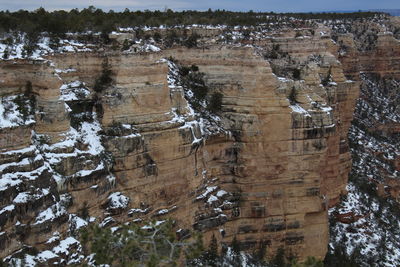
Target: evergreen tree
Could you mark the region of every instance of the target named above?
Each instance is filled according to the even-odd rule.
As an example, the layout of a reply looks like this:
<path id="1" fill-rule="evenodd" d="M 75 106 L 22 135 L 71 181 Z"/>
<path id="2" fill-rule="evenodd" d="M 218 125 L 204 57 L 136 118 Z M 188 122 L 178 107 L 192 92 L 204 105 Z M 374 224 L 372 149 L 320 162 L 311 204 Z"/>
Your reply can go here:
<path id="1" fill-rule="evenodd" d="M 293 86 L 291 89 L 291 90 L 288 97 L 289 101 L 291 105 L 296 105 L 298 103 L 297 96 L 297 92 L 295 87 Z"/>
<path id="2" fill-rule="evenodd" d="M 327 86 L 329 83 L 330 82 L 332 81 L 331 68 L 332 67 L 330 67 L 326 76 L 322 81 L 321 83 L 323 86 Z"/>
<path id="3" fill-rule="evenodd" d="M 223 94 L 218 92 L 214 92 L 211 96 L 211 97 L 207 106 L 207 108 L 210 112 L 215 113 L 217 113 L 221 111 L 222 105 Z"/>
<path id="4" fill-rule="evenodd" d="M 286 266 L 285 253 L 283 247 L 279 247 L 272 261 L 273 266 L 277 267 L 281 267 Z"/>
<path id="5" fill-rule="evenodd" d="M 216 239 L 214 234 L 213 233 L 210 243 L 209 248 L 204 254 L 204 261 L 207 265 L 212 266 L 218 266 L 219 263 L 218 258 L 218 248 L 217 239 Z"/>
<path id="6" fill-rule="evenodd" d="M 97 92 L 101 92 L 109 86 L 110 86 L 113 81 L 112 76 L 111 78 L 112 72 L 111 67 L 108 62 L 108 57 L 104 58 L 102 65 L 102 71 L 100 76 L 96 79 L 93 89 Z"/>

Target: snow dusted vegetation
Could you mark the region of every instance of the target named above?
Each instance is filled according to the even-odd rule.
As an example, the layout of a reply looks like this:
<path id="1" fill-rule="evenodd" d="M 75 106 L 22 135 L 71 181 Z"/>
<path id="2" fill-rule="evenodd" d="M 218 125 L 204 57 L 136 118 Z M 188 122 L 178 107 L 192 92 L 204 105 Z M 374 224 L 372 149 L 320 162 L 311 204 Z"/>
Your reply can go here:
<path id="1" fill-rule="evenodd" d="M 52 250 L 47 250 L 40 252 L 35 256 L 27 254 L 22 259 L 16 258 L 10 259 L 6 258 L 12 266 L 25 267 L 31 267 L 43 265 L 45 263 L 51 262 L 55 265 L 70 265 L 77 264 L 81 262 L 83 258 L 82 254 L 82 248 L 78 240 L 72 237 L 67 237 L 66 239 L 59 241 L 59 245 L 55 246 Z"/>
<path id="2" fill-rule="evenodd" d="M 370 193 L 360 190 L 357 185 L 350 183 L 347 188 L 349 194 L 343 198 L 341 205 L 330 210 L 330 216 L 334 217 L 341 213 L 344 222 L 336 222 L 331 229 L 331 249 L 334 250 L 341 246 L 347 254 L 356 259 L 361 266 L 371 266 L 377 264 L 380 266 L 397 266 L 400 261 L 400 222 L 398 216 L 398 209 L 395 207 L 396 203 L 390 200 L 383 201 L 371 195 Z"/>
<path id="3" fill-rule="evenodd" d="M 32 107 L 27 99 L 25 99 L 23 95 L 14 95 L 10 96 L 0 97 L 0 128 L 6 128 L 27 125 L 35 123 L 34 117 L 32 113 Z"/>
<path id="4" fill-rule="evenodd" d="M 182 68 L 186 68 L 170 60 L 163 59 L 162 61 L 168 61 L 169 72 L 167 78 L 171 94 L 178 94 L 186 99 L 186 106 L 178 110 L 174 108 L 171 112 L 173 116 L 170 122 L 175 123 L 177 122 L 182 124 L 181 129 L 190 129 L 193 137 L 193 141 L 192 144 L 199 144 L 207 138 L 207 136 L 218 133 L 230 134 L 222 126 L 220 117 L 207 110 L 207 99 L 198 99 L 194 93 L 191 82 L 184 82 L 185 77 L 182 77 Z M 191 70 L 189 74 L 197 71 Z"/>
<path id="5" fill-rule="evenodd" d="M 54 53 L 77 52 L 87 52 L 92 51 L 92 44 L 88 47 L 84 44 L 74 40 L 62 39 L 54 41 L 50 38 L 43 35 L 36 36 L 37 40 L 31 40 L 23 33 L 17 32 L 9 33 L 9 37 L 5 36 L 3 40 L 0 44 L 0 57 L 4 60 L 11 60 L 27 58 L 35 60 L 44 60 L 44 57 L 50 55 Z"/>
<path id="6" fill-rule="evenodd" d="M 63 184 L 71 178 L 84 177 L 93 173 L 93 172 L 105 170 L 107 165 L 106 159 L 104 159 L 98 163 L 96 167 L 90 169 L 90 164 L 88 165 L 88 169 L 85 168 L 67 177 L 57 172 L 55 166 L 62 163 L 62 161 L 68 158 L 72 158 L 81 157 L 86 155 L 89 159 L 100 155 L 105 152 L 105 151 L 100 139 L 101 137 L 98 133 L 101 129 L 100 124 L 96 121 L 92 122 L 82 122 L 78 130 L 71 127 L 69 131 L 64 134 L 64 140 L 54 144 L 50 144 L 43 143 L 44 136 L 35 134 L 34 138 L 38 149 L 45 160 L 45 165 L 54 176 L 53 176 L 59 186 L 63 187 Z M 86 149 L 82 150 L 76 147 L 78 142 L 82 143 L 86 145 Z M 65 150 L 69 152 L 60 153 L 59 150 Z"/>
<path id="7" fill-rule="evenodd" d="M 381 125 L 389 126 L 400 122 L 399 97 L 399 82 L 392 79 L 382 79 L 377 76 L 362 74 L 363 83 L 361 87 L 361 96 L 357 103 L 354 120 L 349 135 L 351 151 L 353 158 L 353 167 L 349 177 L 348 195 L 343 198 L 339 206 L 330 210 L 331 224 L 331 241 L 330 245 L 331 253 L 345 252 L 361 266 L 398 266 L 400 262 L 400 210 L 396 201 L 390 195 L 393 184 L 389 182 L 398 180 L 400 173 L 393 167 L 393 160 L 400 155 L 399 135 L 378 127 Z"/>
<path id="8" fill-rule="evenodd" d="M 85 83 L 79 81 L 75 81 L 70 83 L 62 85 L 60 89 L 61 93 L 61 95 L 60 100 L 69 101 L 86 99 L 90 94 L 90 93 L 89 89 L 85 86 Z"/>
<path id="9" fill-rule="evenodd" d="M 72 202 L 72 197 L 67 193 L 61 194 L 64 188 L 73 180 L 83 180 L 96 174 L 103 174 L 105 184 L 109 184 L 110 189 L 115 182 L 115 177 L 109 173 L 110 158 L 106 152 L 101 140 L 102 136 L 100 132 L 102 128 L 94 112 L 89 119 L 82 119 L 68 130 L 60 134 L 60 138 L 54 141 L 48 134 L 39 134 L 35 129 L 35 103 L 28 90 L 32 85 L 28 85 L 25 94 L 2 97 L 0 104 L 0 128 L 13 128 L 19 126 L 29 126 L 30 140 L 31 144 L 23 148 L 12 150 L 0 151 L 0 156 L 3 161 L 0 165 L 0 195 L 7 197 L 12 197 L 12 204 L 1 207 L 0 212 L 1 218 L 14 218 L 18 212 L 32 206 L 36 208 L 30 227 L 37 229 L 47 228 L 51 230 L 51 225 L 69 221 L 71 237 L 61 240 L 52 238 L 47 241 L 51 244 L 52 249 L 39 252 L 36 256 L 26 252 L 24 259 L 5 259 L 16 266 L 36 266 L 46 262 L 68 265 L 80 262 L 83 257 L 79 241 L 72 237 L 81 228 L 87 226 L 88 221 L 68 212 L 68 208 Z M 60 92 L 60 100 L 69 103 L 90 98 L 90 90 L 80 80 L 61 85 Z M 123 196 L 112 199 L 115 207 L 127 203 Z M 75 71 L 71 69 L 66 70 L 56 70 L 56 74 Z M 17 220 L 16 227 L 23 227 L 27 226 Z M 66 104 L 67 112 L 73 112 L 71 108 Z M 69 169 L 64 169 L 67 162 Z"/>
<path id="10" fill-rule="evenodd" d="M 56 203 L 54 205 L 39 213 L 34 224 L 32 225 L 41 224 L 48 221 L 52 221 L 57 218 L 62 216 L 63 215 L 67 214 L 66 208 L 62 206 L 61 203 Z"/>
<path id="11" fill-rule="evenodd" d="M 61 38 L 50 36 L 46 32 L 38 33 L 34 36 L 27 36 L 27 34 L 19 32 L 12 32 L 5 34 L 0 39 L 0 58 L 3 60 L 17 60 L 21 59 L 40 60 L 47 60 L 46 57 L 55 54 L 91 52 L 99 48 L 99 44 L 101 43 L 101 33 L 87 31 L 89 32 L 71 33 L 66 33 L 63 38 Z M 125 53 L 148 52 L 158 52 L 162 49 L 156 45 L 153 40 L 139 40 L 133 43 L 136 49 L 131 49 L 125 50 Z M 80 41 L 79 38 L 85 36 L 89 41 Z M 115 32 L 111 35 L 117 36 L 121 34 L 120 32 Z"/>

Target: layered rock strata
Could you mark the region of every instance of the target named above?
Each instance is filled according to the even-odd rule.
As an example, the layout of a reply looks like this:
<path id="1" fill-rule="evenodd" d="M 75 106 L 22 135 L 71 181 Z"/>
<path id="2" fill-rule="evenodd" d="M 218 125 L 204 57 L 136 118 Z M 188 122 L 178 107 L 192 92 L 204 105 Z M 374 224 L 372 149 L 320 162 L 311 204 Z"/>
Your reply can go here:
<path id="1" fill-rule="evenodd" d="M 328 241 L 327 207 L 335 203 L 344 191 L 351 162 L 347 146 L 347 134 L 359 85 L 345 78 L 341 65 L 330 51 L 339 50 L 332 41 L 325 39 L 282 38 L 270 40 L 257 49 L 251 47 L 211 46 L 206 49 L 175 48 L 158 53 L 131 54 L 109 53 L 86 53 L 49 56 L 50 62 L 31 62 L 1 63 L 2 78 L 1 94 L 5 96 L 22 94 L 27 82 L 31 82 L 36 101 L 34 123 L 2 128 L 0 163 L 2 194 L 0 210 L 2 257 L 14 253 L 24 244 L 44 250 L 55 244 L 47 241 L 56 235 L 62 240 L 72 233 L 77 226 L 76 214 L 87 208 L 91 220 L 96 220 L 104 225 L 114 222 L 138 221 L 142 219 L 173 217 L 180 228 L 203 231 L 207 240 L 213 233 L 221 243 L 230 244 L 235 236 L 243 249 L 255 249 L 265 242 L 273 253 L 279 246 L 302 259 L 309 255 L 324 258 Z M 198 65 L 211 91 L 223 93 L 223 105 L 213 129 L 193 111 L 185 97 L 184 89 L 172 78 L 177 69 L 166 58 L 171 58 L 183 65 Z M 272 70 L 280 63 L 262 56 L 275 44 L 279 44 L 280 50 L 294 58 L 293 68 L 300 69 L 299 77 L 278 77 Z M 102 92 L 93 91 L 96 78 L 100 75 L 106 57 L 113 74 L 113 83 Z"/>

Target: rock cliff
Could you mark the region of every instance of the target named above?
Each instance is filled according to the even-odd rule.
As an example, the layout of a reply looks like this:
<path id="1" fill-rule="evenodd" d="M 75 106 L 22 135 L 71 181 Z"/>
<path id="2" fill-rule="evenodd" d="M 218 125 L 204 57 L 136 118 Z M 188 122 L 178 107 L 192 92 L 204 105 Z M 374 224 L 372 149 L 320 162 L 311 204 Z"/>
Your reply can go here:
<path id="1" fill-rule="evenodd" d="M 324 259 L 329 239 L 328 222 L 328 208 L 338 203 L 340 196 L 344 194 L 351 163 L 347 137 L 359 88 L 357 72 L 371 68 L 398 74 L 397 61 L 377 60 L 371 65 L 370 54 L 358 54 L 348 35 L 341 36 L 343 42 L 336 44 L 330 37 L 317 35 L 296 37 L 289 34 L 261 39 L 251 45 L 214 44 L 192 49 L 176 47 L 156 52 L 125 53 L 108 51 L 55 54 L 38 61 L 21 60 L 3 61 L 0 66 L 1 79 L 0 84 L 1 103 L 0 148 L 0 239 L 1 257 L 23 252 L 28 253 L 32 247 L 42 251 L 49 249 L 61 259 L 58 263 L 72 263 L 81 261 L 79 242 L 70 236 L 79 228 L 94 220 L 104 225 L 172 217 L 180 229 L 202 231 L 207 241 L 213 233 L 221 244 L 230 244 L 235 237 L 243 250 L 252 250 L 264 243 L 270 247 L 269 254 L 280 247 L 302 259 L 309 255 Z M 192 108 L 190 97 L 194 94 L 179 82 L 183 78 L 178 66 L 198 66 L 209 91 L 223 93 L 221 111 L 204 116 Z M 374 56 L 380 59 L 394 39 L 380 34 Z M 109 67 L 113 81 L 103 90 L 95 90 L 98 78 Z M 56 253 L 62 245 L 75 249 L 75 254 Z M 346 55 L 340 55 L 342 43 L 349 47 Z"/>

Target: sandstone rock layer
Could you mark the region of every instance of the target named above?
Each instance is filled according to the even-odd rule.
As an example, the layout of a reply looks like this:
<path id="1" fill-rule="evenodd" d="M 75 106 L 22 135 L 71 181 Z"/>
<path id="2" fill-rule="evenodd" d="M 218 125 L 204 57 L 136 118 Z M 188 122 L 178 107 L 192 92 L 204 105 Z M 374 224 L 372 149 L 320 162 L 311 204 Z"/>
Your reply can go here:
<path id="1" fill-rule="evenodd" d="M 131 54 L 109 53 L 88 53 L 57 55 L 50 57 L 52 64 L 41 62 L 1 63 L 0 70 L 3 76 L 0 86 L 2 95 L 20 94 L 27 81 L 31 81 L 36 98 L 36 123 L 24 126 L 0 129 L 2 183 L 6 183 L 2 190 L 0 221 L 4 239 L 1 256 L 9 255 L 18 249 L 20 243 L 43 248 L 49 246 L 45 243 L 56 231 L 65 236 L 71 231 L 71 214 L 79 213 L 83 206 L 87 205 L 90 216 L 96 217 L 99 223 L 105 220 L 123 222 L 141 219 L 172 217 L 177 220 L 178 228 L 203 231 L 207 241 L 213 233 L 221 243 L 230 244 L 235 236 L 243 249 L 252 250 L 264 243 L 268 245 L 270 254 L 280 247 L 302 259 L 309 255 L 323 258 L 327 250 L 328 236 L 327 207 L 336 203 L 344 191 L 351 162 L 347 141 L 347 132 L 351 122 L 355 99 L 358 95 L 358 84 L 345 78 L 342 67 L 333 54 L 338 49 L 330 40 L 318 38 L 311 39 L 279 38 L 264 42 L 258 50 L 251 47 L 213 46 L 203 49 L 175 48 L 158 53 Z M 184 65 L 198 65 L 211 91 L 220 91 L 224 96 L 220 115 L 220 132 L 204 134 L 201 121 L 192 115 L 182 88 L 170 85 L 167 77 L 171 70 L 167 61 L 161 58 L 172 58 Z M 281 50 L 293 57 L 301 74 L 300 80 L 277 77 L 272 68 L 275 63 L 264 58 L 262 51 L 270 48 L 272 44 L 279 44 Z M 63 100 L 59 88 L 78 80 L 91 91 L 85 100 Z M 113 84 L 102 92 L 92 91 L 95 80 L 100 74 L 106 56 L 113 72 Z M 90 118 L 87 128 L 70 129 L 78 110 Z M 113 209 L 109 197 L 111 192 L 120 192 L 130 202 Z M 86 139 L 90 131 L 101 137 L 95 150 L 95 141 Z M 41 168 L 45 170 L 30 180 L 26 173 Z M 296 104 L 288 100 L 291 90 L 296 90 Z M 24 192 L 30 196 L 28 200 L 19 202 L 17 196 Z M 44 145 L 38 144 L 38 136 L 50 136 Z M 49 219 L 42 214 L 49 206 L 54 216 Z M 318 55 L 323 60 L 315 63 L 309 60 L 312 55 Z M 26 158 L 27 165 L 17 164 L 11 169 L 9 162 L 22 162 Z M 331 74 L 329 84 L 321 85 L 322 79 Z M 177 110 L 185 120 L 175 119 Z M 29 150 L 16 151 L 25 147 L 34 147 Z M 72 110 L 65 109 L 65 102 L 69 105 Z M 59 160 L 51 161 L 51 155 Z M 28 228 L 31 234 L 23 234 Z"/>

